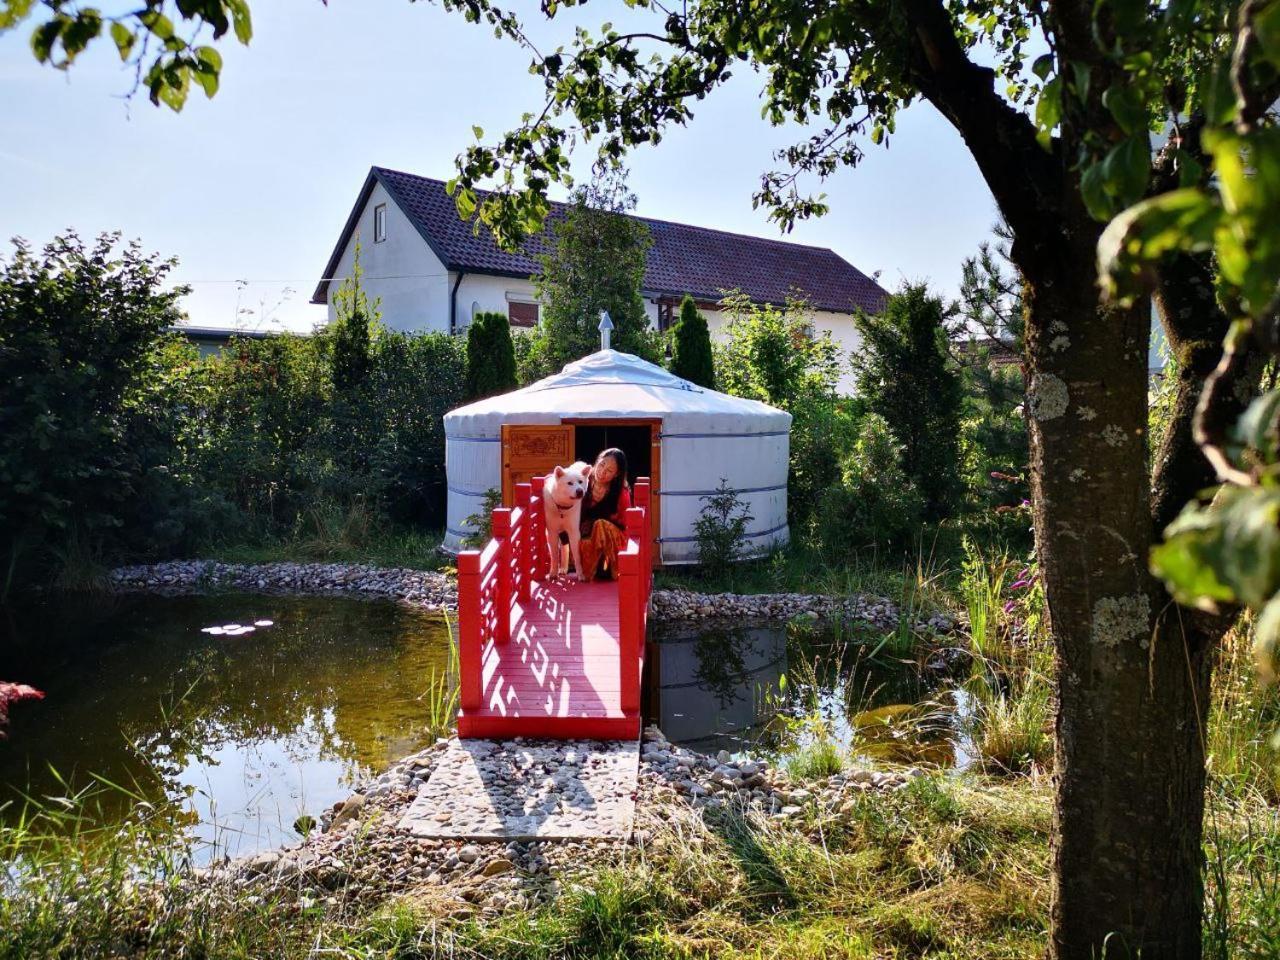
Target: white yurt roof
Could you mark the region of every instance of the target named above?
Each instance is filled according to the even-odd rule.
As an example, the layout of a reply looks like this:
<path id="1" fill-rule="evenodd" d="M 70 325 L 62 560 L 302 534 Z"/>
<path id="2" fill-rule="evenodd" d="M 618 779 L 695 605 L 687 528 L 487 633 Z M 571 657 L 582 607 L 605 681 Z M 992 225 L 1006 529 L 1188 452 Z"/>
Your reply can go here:
<path id="1" fill-rule="evenodd" d="M 633 355 L 613 350 L 602 350 L 569 364 L 560 372 L 521 389 L 481 400 L 449 412 L 444 419 L 447 437 L 500 438 L 502 424 L 545 423 L 548 414 L 601 418 L 663 418 L 665 433 L 681 432 L 715 435 L 789 431 L 792 415 L 758 401 L 735 397 L 696 385 Z"/>
<path id="2" fill-rule="evenodd" d="M 457 553 L 473 528 L 473 518 L 483 506 L 486 492 L 502 486 L 503 454 L 501 441 L 503 425 L 550 425 L 569 419 L 596 422 L 614 420 L 660 420 L 661 467 L 657 495 L 660 499 L 658 542 L 662 563 L 695 562 L 698 551 L 694 526 L 708 496 L 715 493 L 722 481 L 742 497 L 752 517 L 746 537 L 748 551 L 756 555 L 788 540 L 786 513 L 791 415 L 761 402 L 726 395 L 688 382 L 651 363 L 618 351 L 601 350 L 528 387 L 469 404 L 444 415 L 448 504 L 444 549 Z"/>

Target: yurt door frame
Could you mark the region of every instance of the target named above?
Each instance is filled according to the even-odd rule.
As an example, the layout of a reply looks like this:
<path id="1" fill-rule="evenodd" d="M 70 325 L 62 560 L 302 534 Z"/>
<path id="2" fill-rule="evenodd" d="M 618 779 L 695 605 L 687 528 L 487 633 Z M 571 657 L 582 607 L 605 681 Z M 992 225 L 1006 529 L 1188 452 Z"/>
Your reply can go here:
<path id="1" fill-rule="evenodd" d="M 661 528 L 661 418 L 578 418 L 563 418 L 560 422 L 542 425 L 520 424 L 504 424 L 501 428 L 502 450 L 502 497 L 504 505 L 510 507 L 513 503 L 515 485 L 547 472 L 557 465 L 566 465 L 577 460 L 575 437 L 576 428 L 582 426 L 648 426 L 650 433 L 650 487 L 654 495 L 651 507 L 651 534 L 657 544 Z M 652 550 L 655 566 L 660 564 L 660 550 Z"/>

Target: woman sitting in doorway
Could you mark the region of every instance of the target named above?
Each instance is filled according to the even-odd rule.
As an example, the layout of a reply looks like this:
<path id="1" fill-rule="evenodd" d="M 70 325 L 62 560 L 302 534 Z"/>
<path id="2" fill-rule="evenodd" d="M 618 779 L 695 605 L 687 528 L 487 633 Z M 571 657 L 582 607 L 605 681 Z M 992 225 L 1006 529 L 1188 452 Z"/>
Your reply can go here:
<path id="1" fill-rule="evenodd" d="M 625 512 L 631 505 L 628 483 L 627 460 L 623 450 L 610 447 L 599 454 L 592 468 L 589 488 L 583 502 L 581 517 L 581 539 L 580 551 L 583 579 L 590 580 L 601 574 L 615 580 L 618 552 L 625 543 Z"/>

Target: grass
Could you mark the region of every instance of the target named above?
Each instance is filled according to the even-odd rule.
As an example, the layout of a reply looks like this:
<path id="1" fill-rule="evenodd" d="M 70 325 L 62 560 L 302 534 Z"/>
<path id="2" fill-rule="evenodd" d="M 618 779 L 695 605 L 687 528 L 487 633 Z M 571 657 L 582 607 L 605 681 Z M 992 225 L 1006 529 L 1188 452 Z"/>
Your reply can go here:
<path id="1" fill-rule="evenodd" d="M 212 547 L 202 554 L 203 558 L 230 563 L 253 564 L 284 562 L 332 562 L 438 571 L 445 571 L 452 568 L 453 561 L 439 552 L 442 535 L 438 532 L 421 532 L 401 530 L 383 534 L 368 541 L 350 541 L 314 536 L 296 536 L 249 544 L 235 544 Z"/>
<path id="2" fill-rule="evenodd" d="M 1242 628 L 1231 631 L 1224 639 L 1215 675 L 1206 745 L 1209 773 L 1221 790 L 1234 799 L 1247 800 L 1253 794 L 1264 803 L 1280 804 L 1280 756 L 1276 749 L 1276 735 L 1280 727 L 1280 686 L 1267 684 L 1259 677 L 1253 660 L 1251 630 Z"/>
<path id="3" fill-rule="evenodd" d="M 490 958 L 494 960 L 620 958 L 1023 958 L 1043 954 L 1049 895 L 1051 796 L 1046 778 L 1017 775 L 1046 768 L 1052 760 L 1051 654 L 1035 577 L 1015 590 L 1022 563 L 1006 555 L 972 553 L 969 563 L 942 570 L 924 558 L 900 569 L 805 567 L 822 559 L 796 549 L 734 572 L 733 588 L 837 590 L 903 598 L 907 612 L 933 605 L 964 609 L 976 628 L 963 688 L 969 695 L 968 731 L 981 763 L 968 774 L 937 773 L 912 780 L 907 790 L 858 794 L 852 808 L 836 816 L 810 807 L 803 816 L 780 822 L 732 808 L 701 814 L 682 807 L 648 834 L 645 843 L 569 881 L 551 904 L 487 919 L 454 917 L 438 892 L 360 907 L 343 899 L 300 906 L 295 890 L 264 898 L 218 896 L 186 882 L 190 857 L 173 844 L 171 826 L 139 804 L 136 820 L 110 836 L 95 835 L 84 796 L 40 808 L 16 825 L 0 826 L 0 860 L 9 865 L 0 902 L 0 959 L 53 957 L 204 958 Z M 1206 830 L 1206 958 L 1259 958 L 1280 956 L 1280 774 L 1269 738 L 1280 723 L 1280 692 L 1257 681 L 1247 629 L 1224 643 L 1206 737 L 1210 776 Z M 843 768 L 846 756 L 833 734 L 818 673 L 838 672 L 847 651 L 908 655 L 924 638 L 892 631 L 878 638 L 852 634 L 812 664 L 794 664 L 801 716 L 785 720 L 794 746 L 783 762 L 797 780 L 820 779 Z M 345 534 L 308 542 L 316 558 L 388 562 L 388 547 Z M 455 660 L 445 674 L 428 678 L 432 728 L 443 733 L 456 711 Z M 300 540 L 279 543 L 274 557 L 260 546 L 252 559 L 299 559 Z M 661 581 L 706 590 L 715 581 L 664 571 Z M 435 541 L 409 538 L 396 547 L 397 565 Z M 847 690 L 838 708 L 852 717 L 866 691 Z"/>

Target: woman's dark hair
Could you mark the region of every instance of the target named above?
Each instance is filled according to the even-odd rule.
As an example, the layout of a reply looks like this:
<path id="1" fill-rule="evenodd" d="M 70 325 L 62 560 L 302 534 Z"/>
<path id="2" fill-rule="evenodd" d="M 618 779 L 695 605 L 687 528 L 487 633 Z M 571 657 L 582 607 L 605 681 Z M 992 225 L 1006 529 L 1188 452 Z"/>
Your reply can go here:
<path id="1" fill-rule="evenodd" d="M 613 516 L 617 511 L 618 502 L 623 488 L 628 482 L 628 467 L 626 455 L 620 448 L 607 448 L 598 455 L 595 461 L 596 466 L 606 457 L 612 458 L 617 467 L 617 472 L 611 483 L 605 496 L 599 503 L 592 506 L 591 513 L 597 517 L 608 518 Z"/>

